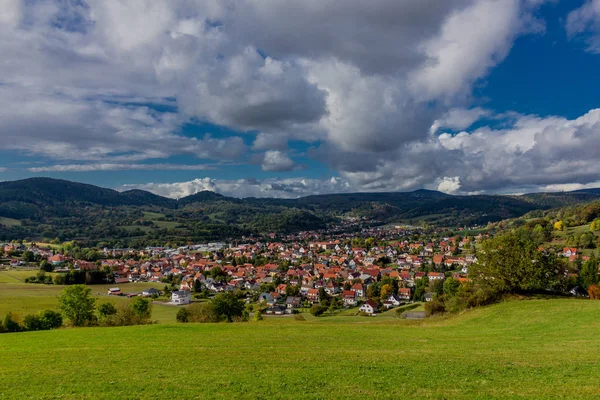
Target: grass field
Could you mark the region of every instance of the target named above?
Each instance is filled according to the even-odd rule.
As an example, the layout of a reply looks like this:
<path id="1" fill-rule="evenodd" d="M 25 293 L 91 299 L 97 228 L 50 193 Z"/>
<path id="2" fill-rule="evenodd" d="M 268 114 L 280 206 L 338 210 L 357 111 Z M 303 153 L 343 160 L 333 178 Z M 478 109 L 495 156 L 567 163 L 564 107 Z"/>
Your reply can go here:
<path id="1" fill-rule="evenodd" d="M 27 277 L 35 275 L 37 271 L 15 270 L 0 271 L 0 318 L 10 311 L 22 317 L 46 309 L 55 309 L 58 305 L 58 297 L 64 286 L 56 285 L 32 284 L 26 284 L 22 281 Z M 98 298 L 97 304 L 109 301 L 117 304 L 128 303 L 132 299 L 116 296 L 107 296 L 108 288 L 118 286 L 124 293 L 133 292 L 138 293 L 145 289 L 152 287 L 162 289 L 165 285 L 161 283 L 128 283 L 119 285 L 113 284 L 90 286 L 93 295 Z M 177 312 L 177 307 L 154 303 L 152 319 L 161 323 L 175 322 L 175 316 Z"/>
<path id="2" fill-rule="evenodd" d="M 21 221 L 16 219 L 5 217 L 0 217 L 0 225 L 7 227 L 21 226 Z"/>
<path id="3" fill-rule="evenodd" d="M 498 398 L 531 399 L 573 399 L 598 398 L 600 377 L 600 317 L 600 302 L 569 299 L 511 301 L 448 318 L 413 321 L 359 317 L 326 317 L 302 322 L 287 318 L 274 318 L 256 323 L 220 324 L 168 324 L 115 328 L 85 328 L 0 335 L 0 398 L 121 399 L 147 398 L 286 399 L 379 399 L 395 398 L 432 399 Z"/>

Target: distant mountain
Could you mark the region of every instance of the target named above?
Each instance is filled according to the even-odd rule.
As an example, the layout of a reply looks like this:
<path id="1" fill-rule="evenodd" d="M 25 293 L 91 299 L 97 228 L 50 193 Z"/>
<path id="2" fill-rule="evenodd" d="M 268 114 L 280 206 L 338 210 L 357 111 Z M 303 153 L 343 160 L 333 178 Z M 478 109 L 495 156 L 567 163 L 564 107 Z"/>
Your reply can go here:
<path id="1" fill-rule="evenodd" d="M 455 196 L 431 190 L 418 190 L 411 192 L 346 193 L 308 196 L 295 199 L 257 198 L 233 198 L 209 191 L 204 191 L 176 200 L 159 196 L 142 190 L 117 191 L 86 184 L 48 178 L 32 178 L 23 180 L 0 183 L 0 240 L 23 238 L 82 238 L 96 243 L 104 241 L 127 244 L 133 242 L 162 244 L 169 239 L 183 244 L 190 241 L 212 240 L 251 234 L 321 229 L 343 217 L 363 217 L 383 223 L 395 222 L 424 223 L 448 226 L 460 226 L 480 224 L 521 216 L 533 210 L 542 210 L 586 203 L 600 198 L 600 189 L 589 189 L 571 192 L 526 194 L 521 196 L 484 195 L 468 196 Z M 13 223 L 2 226 L 2 217 L 19 219 L 20 225 Z"/>

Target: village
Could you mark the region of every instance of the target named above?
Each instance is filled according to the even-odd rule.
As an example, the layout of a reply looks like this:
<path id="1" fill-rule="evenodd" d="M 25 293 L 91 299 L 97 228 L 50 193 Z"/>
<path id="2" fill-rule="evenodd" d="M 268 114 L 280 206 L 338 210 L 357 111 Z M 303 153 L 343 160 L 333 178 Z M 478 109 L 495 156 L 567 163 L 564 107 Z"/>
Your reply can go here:
<path id="1" fill-rule="evenodd" d="M 230 292 L 250 303 L 262 305 L 258 309 L 265 314 L 278 315 L 295 314 L 316 304 L 326 303 L 326 307 L 352 309 L 364 315 L 373 315 L 412 302 L 427 302 L 443 293 L 443 284 L 447 279 L 457 284 L 468 282 L 469 266 L 476 261 L 476 245 L 488 236 L 481 233 L 475 236 L 464 235 L 446 236 L 439 230 L 424 232 L 420 227 L 368 228 L 359 233 L 328 235 L 307 232 L 286 237 L 268 236 L 259 239 L 251 237 L 248 243 L 214 243 L 184 246 L 179 248 L 153 247 L 142 249 L 100 249 L 98 260 L 92 261 L 75 258 L 57 248 L 45 248 L 32 243 L 28 245 L 11 243 L 1 245 L 5 255 L 31 253 L 46 266 L 47 270 L 57 273 L 73 271 L 104 272 L 104 283 L 114 284 L 106 295 L 121 296 L 166 297 L 171 305 L 186 305 L 200 299 L 206 299 L 223 292 Z M 120 285 L 146 282 L 156 284 L 140 291 L 121 290 Z M 576 248 L 564 248 L 561 255 L 573 261 L 579 257 Z M 12 257 L 9 262 L 11 267 L 23 267 L 27 264 L 20 258 Z M 165 287 L 160 291 L 155 285 L 163 283 Z"/>

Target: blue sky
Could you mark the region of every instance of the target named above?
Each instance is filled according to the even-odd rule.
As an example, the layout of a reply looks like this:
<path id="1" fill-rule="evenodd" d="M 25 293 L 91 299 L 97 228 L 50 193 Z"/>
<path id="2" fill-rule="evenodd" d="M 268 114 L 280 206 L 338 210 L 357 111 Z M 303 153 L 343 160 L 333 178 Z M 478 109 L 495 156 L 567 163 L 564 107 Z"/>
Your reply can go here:
<path id="1" fill-rule="evenodd" d="M 600 78 L 600 0 L 555 1 L 533 0 L 430 0 L 416 3 L 408 0 L 347 1 L 343 11 L 329 0 L 223 0 L 139 0 L 124 2 L 113 0 L 6 0 L 0 15 L 0 51 L 5 61 L 0 67 L 0 181 L 45 176 L 80 181 L 118 189 L 139 188 L 176 198 L 202 190 L 214 190 L 227 195 L 293 197 L 318 193 L 365 191 L 401 191 L 425 188 L 454 193 L 516 193 L 547 190 L 566 190 L 600 186 L 600 172 L 594 167 L 600 142 Z"/>

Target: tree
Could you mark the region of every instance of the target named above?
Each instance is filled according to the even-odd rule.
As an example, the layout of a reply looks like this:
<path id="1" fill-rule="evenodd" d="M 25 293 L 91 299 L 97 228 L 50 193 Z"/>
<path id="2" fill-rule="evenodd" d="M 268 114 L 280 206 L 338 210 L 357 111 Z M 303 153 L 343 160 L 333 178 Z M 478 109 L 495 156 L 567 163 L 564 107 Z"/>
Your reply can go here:
<path id="1" fill-rule="evenodd" d="M 385 284 L 381 287 L 381 291 L 380 296 L 382 300 L 385 299 L 389 298 L 390 295 L 394 292 L 393 287 L 392 285 L 388 283 L 389 284 Z"/>
<path id="2" fill-rule="evenodd" d="M 262 313 L 258 310 L 257 309 L 254 313 L 253 319 L 255 322 L 262 321 L 264 319 Z"/>
<path id="3" fill-rule="evenodd" d="M 564 225 L 563 221 L 556 221 L 553 226 L 555 231 L 560 231 L 564 230 Z"/>
<path id="4" fill-rule="evenodd" d="M 460 286 L 460 282 L 456 279 L 452 278 L 449 278 L 444 282 L 443 287 L 443 293 L 447 296 L 451 297 L 456 295 Z"/>
<path id="5" fill-rule="evenodd" d="M 63 289 L 59 297 L 59 307 L 64 313 L 74 326 L 83 326 L 94 321 L 94 317 L 95 303 L 96 299 L 91 296 L 91 290 L 84 285 L 73 285 Z"/>
<path id="6" fill-rule="evenodd" d="M 193 291 L 196 293 L 198 293 L 202 291 L 202 284 L 199 279 L 194 279 L 193 287 Z"/>
<path id="7" fill-rule="evenodd" d="M 218 316 L 222 319 L 232 322 L 234 317 L 240 317 L 244 309 L 244 302 L 237 298 L 231 293 L 221 293 L 216 296 L 212 301 L 214 307 Z"/>
<path id="8" fill-rule="evenodd" d="M 188 322 L 204 322 L 202 323 L 211 322 L 219 322 L 219 316 L 212 302 L 208 303 L 195 303 L 188 307 L 189 315 Z"/>
<path id="9" fill-rule="evenodd" d="M 48 272 L 52 272 L 54 270 L 54 266 L 46 260 L 45 259 L 40 262 L 39 269 L 42 271 Z"/>
<path id="10" fill-rule="evenodd" d="M 35 261 L 35 256 L 32 251 L 26 250 L 28 251 L 24 251 L 21 256 L 22 260 L 26 262 L 31 262 Z"/>
<path id="11" fill-rule="evenodd" d="M 189 319 L 190 313 L 187 308 L 183 308 L 179 309 L 176 315 L 176 319 L 178 321 L 176 322 L 187 323 Z"/>
<path id="12" fill-rule="evenodd" d="M 152 305 L 149 300 L 141 297 L 136 297 L 130 304 L 131 309 L 133 310 L 135 315 L 141 320 L 139 321 L 145 321 L 149 319 L 151 315 Z"/>
<path id="13" fill-rule="evenodd" d="M 556 264 L 556 258 L 553 254 L 540 251 L 529 235 L 521 231 L 517 231 L 495 237 L 484 242 L 478 256 L 478 262 L 470 267 L 470 276 L 474 282 L 501 293 L 522 292 L 528 292 L 546 289 L 550 281 L 558 278 L 555 268 Z"/>
<path id="14" fill-rule="evenodd" d="M 591 257 L 591 258 L 582 264 L 580 269 L 578 278 L 578 282 L 581 287 L 586 288 L 598 283 L 600 280 L 598 274 L 598 262 L 595 257 Z"/>
<path id="15" fill-rule="evenodd" d="M 109 317 L 117 314 L 117 309 L 113 303 L 108 302 L 106 303 L 102 303 L 98 308 L 98 312 L 101 318 L 107 318 Z"/>

